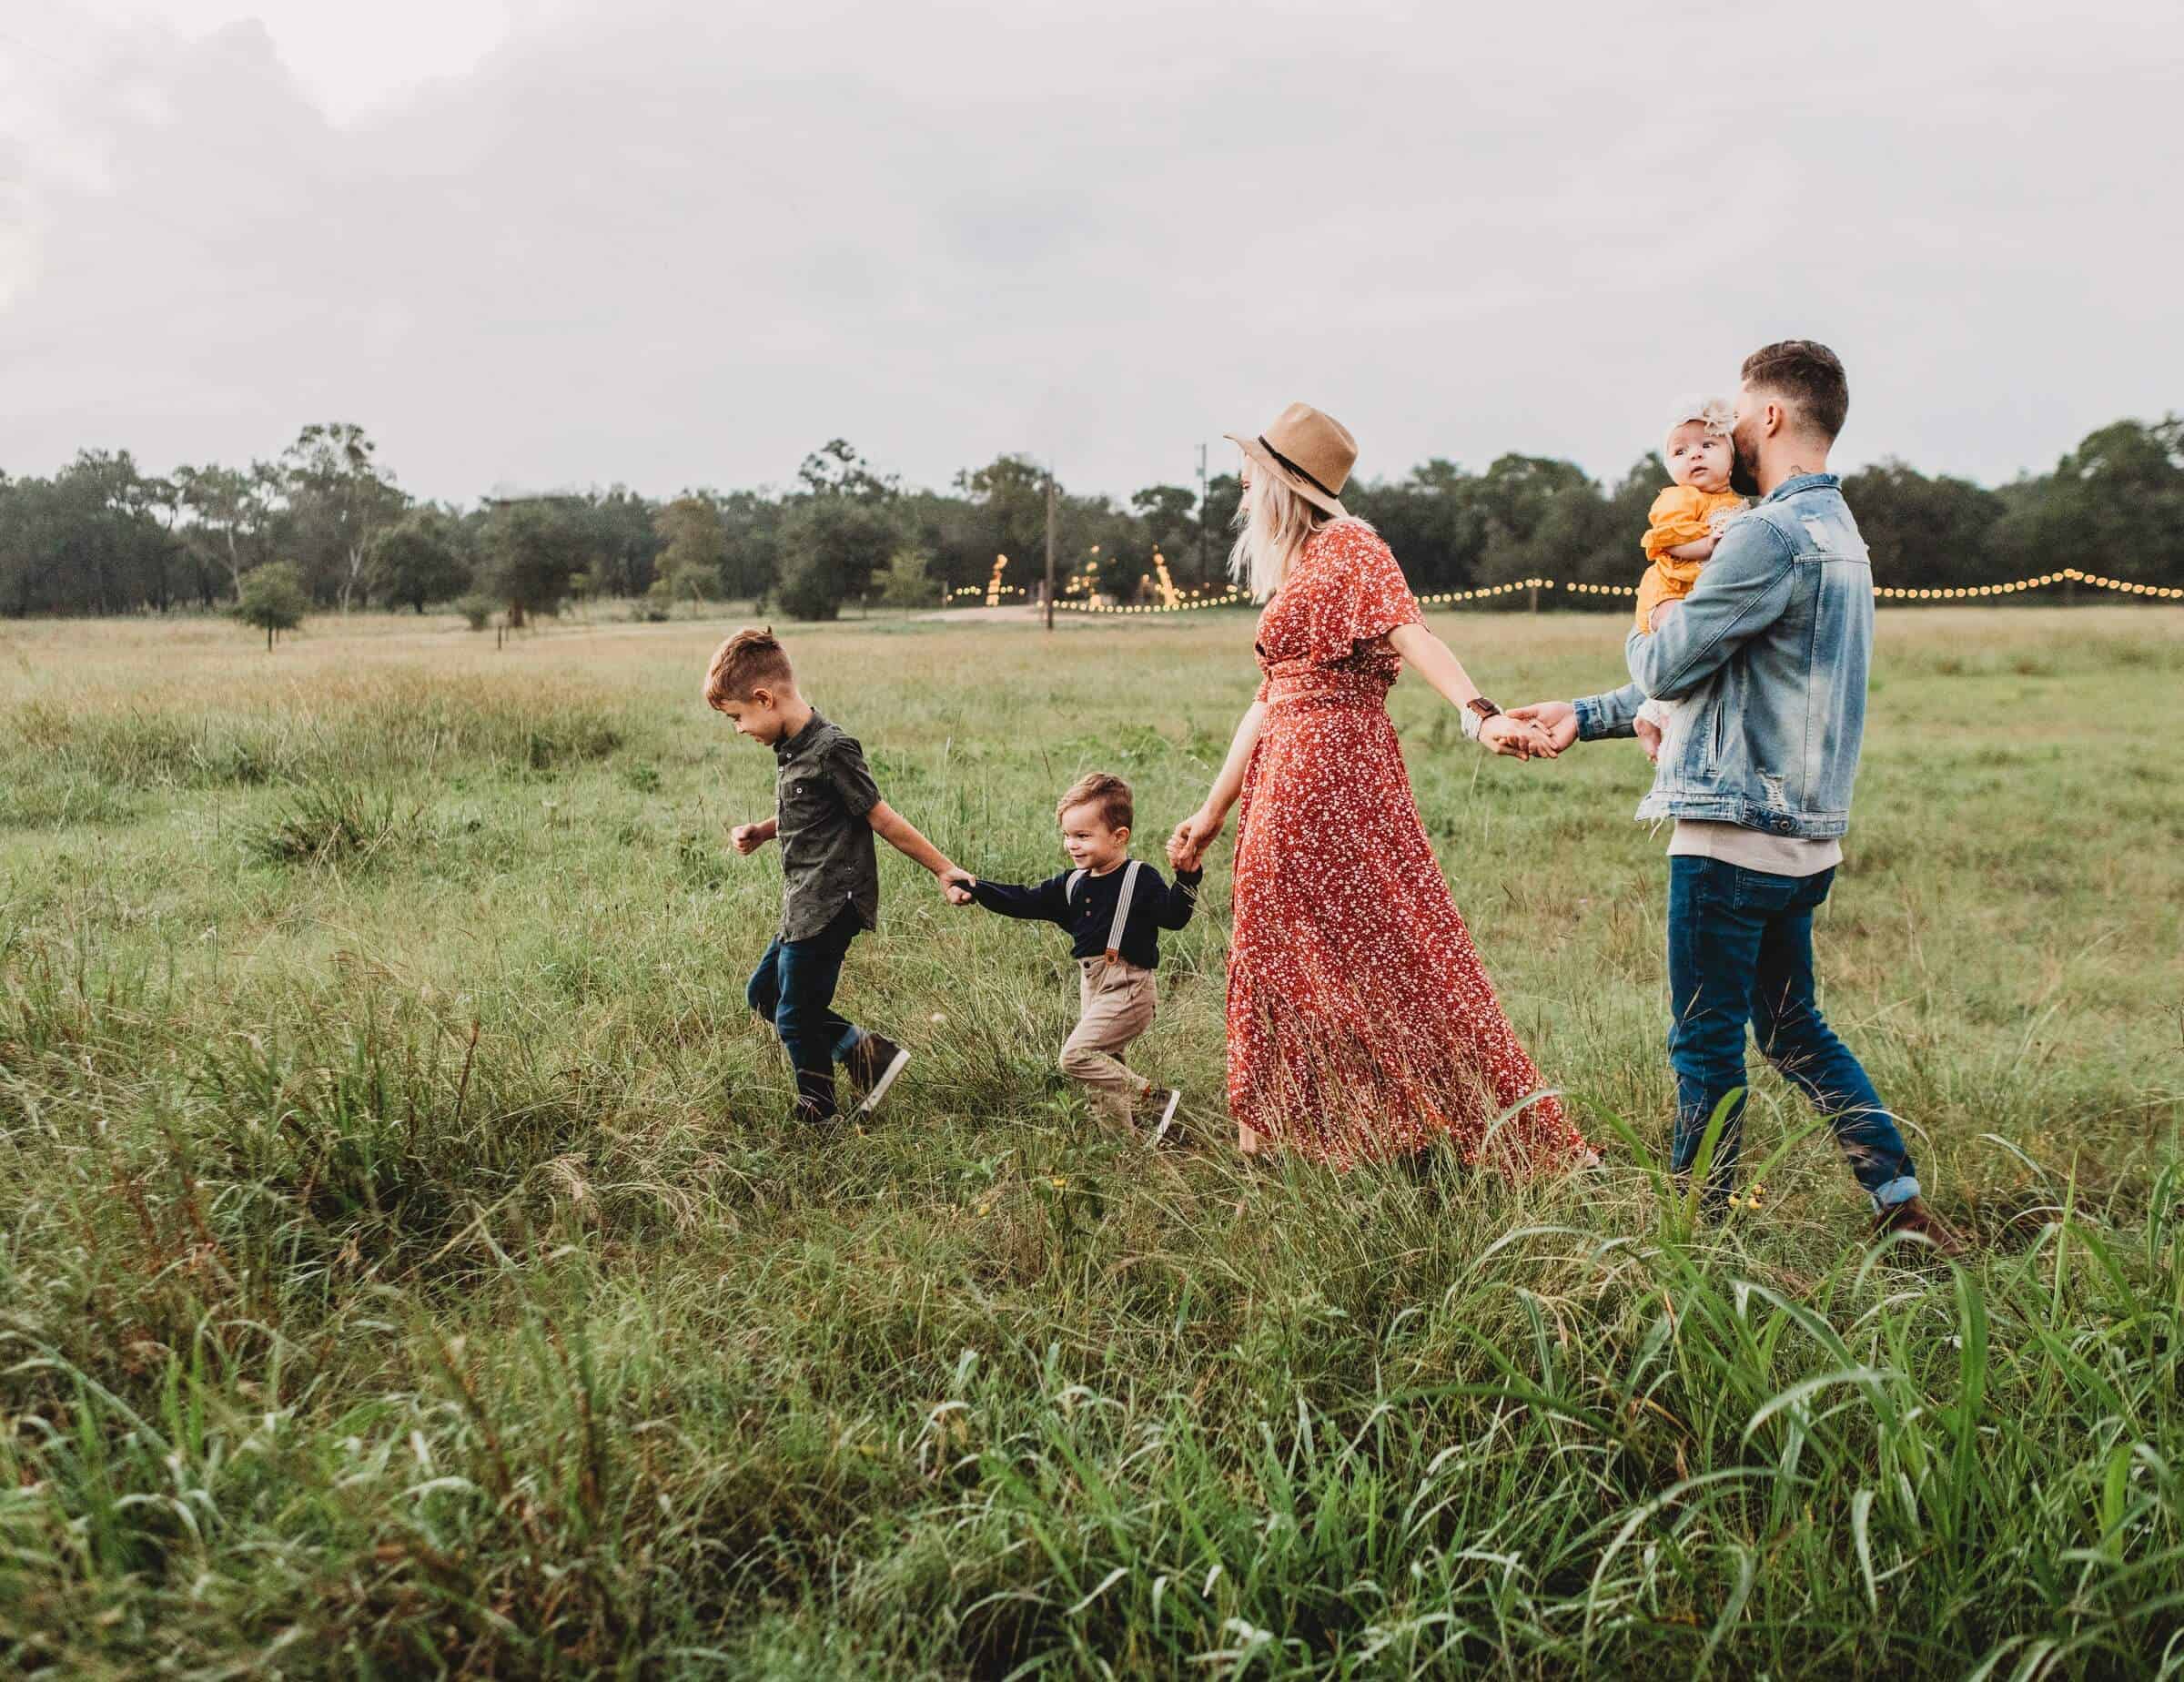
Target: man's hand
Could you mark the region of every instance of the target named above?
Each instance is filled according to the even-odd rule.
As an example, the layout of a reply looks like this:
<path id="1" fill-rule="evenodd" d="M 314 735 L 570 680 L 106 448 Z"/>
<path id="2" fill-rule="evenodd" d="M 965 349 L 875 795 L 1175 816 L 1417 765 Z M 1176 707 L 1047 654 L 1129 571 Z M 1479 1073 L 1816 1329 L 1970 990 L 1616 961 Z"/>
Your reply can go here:
<path id="1" fill-rule="evenodd" d="M 1578 738 L 1578 721 L 1574 704 L 1566 701 L 1551 701 L 1526 704 L 1508 709 L 1506 717 L 1539 725 L 1547 736 L 1557 755 L 1575 744 Z"/>
<path id="2" fill-rule="evenodd" d="M 1533 721 L 1516 719 L 1505 713 L 1487 718 L 1481 724 L 1479 738 L 1481 745 L 1497 755 L 1527 759 L 1535 757 L 1552 758 L 1559 753 L 1546 729 Z"/>
<path id="3" fill-rule="evenodd" d="M 937 881 L 950 904 L 958 907 L 972 904 L 974 897 L 969 890 L 976 883 L 976 878 L 959 866 L 950 864 L 944 869 L 935 873 Z"/>
<path id="4" fill-rule="evenodd" d="M 1657 764 L 1663 735 L 1662 729 L 1651 720 L 1642 717 L 1633 721 L 1634 734 L 1645 751 L 1650 761 Z"/>
<path id="5" fill-rule="evenodd" d="M 728 838 L 738 855 L 748 856 L 774 837 L 775 823 L 773 819 L 760 822 L 738 825 L 731 828 Z"/>
<path id="6" fill-rule="evenodd" d="M 1649 634 L 1658 632 L 1667 617 L 1680 607 L 1680 600 L 1672 598 L 1657 604 L 1649 617 L 1648 625 Z"/>

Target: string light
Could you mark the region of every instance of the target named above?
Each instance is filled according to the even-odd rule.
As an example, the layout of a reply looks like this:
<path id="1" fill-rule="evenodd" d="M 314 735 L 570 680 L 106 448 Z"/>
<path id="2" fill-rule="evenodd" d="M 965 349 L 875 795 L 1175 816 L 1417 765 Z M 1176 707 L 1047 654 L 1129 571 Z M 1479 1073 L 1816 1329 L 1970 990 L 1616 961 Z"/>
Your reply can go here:
<path id="1" fill-rule="evenodd" d="M 1158 586 L 1162 595 L 1164 605 L 1172 609 L 1178 603 L 1178 594 L 1170 576 L 1165 556 L 1156 548 L 1153 556 L 1156 571 Z"/>
<path id="2" fill-rule="evenodd" d="M 1876 587 L 1875 595 L 1881 601 L 1953 601 L 1990 599 L 2072 582 L 2151 600 L 2184 601 L 2184 588 L 2138 583 L 2089 572 L 2074 567 L 2012 581 L 1974 586 Z M 1234 586 L 1205 594 L 1201 587 L 1179 593 L 1173 591 L 1163 562 L 1160 567 L 1163 590 L 1171 599 L 1147 604 L 1097 603 L 1089 601 L 1059 603 L 1071 611 L 1108 615 L 1187 612 L 1236 605 L 1248 599 L 1245 592 Z M 1521 591 L 1559 589 L 1576 594 L 1633 598 L 1639 593 L 1634 586 L 1527 578 L 1498 584 L 1429 594 L 1417 598 L 1422 606 L 1446 606 L 1504 597 Z"/>
<path id="3" fill-rule="evenodd" d="M 1876 596 L 1886 601 L 1913 600 L 1921 601 L 1981 599 L 2052 586 L 2066 582 L 2080 583 L 2119 593 L 2162 600 L 2184 600 L 2184 588 L 2139 583 L 2092 573 L 2075 568 L 2064 568 L 2058 572 L 2009 582 L 1973 586 L 1938 587 L 1877 587 Z"/>

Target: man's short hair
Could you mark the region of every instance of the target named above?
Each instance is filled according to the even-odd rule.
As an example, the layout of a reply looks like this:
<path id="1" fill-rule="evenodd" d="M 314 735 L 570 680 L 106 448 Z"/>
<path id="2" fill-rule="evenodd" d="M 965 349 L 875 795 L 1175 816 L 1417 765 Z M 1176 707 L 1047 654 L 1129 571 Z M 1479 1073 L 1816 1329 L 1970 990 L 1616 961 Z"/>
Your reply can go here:
<path id="1" fill-rule="evenodd" d="M 743 627 L 724 641 L 711 657 L 703 692 L 708 705 L 718 710 L 728 701 L 749 701 L 760 686 L 777 691 L 794 684 L 794 672 L 785 650 L 769 628 Z"/>
<path id="2" fill-rule="evenodd" d="M 1082 777 L 1064 793 L 1056 808 L 1057 822 L 1063 820 L 1070 810 L 1087 804 L 1097 806 L 1103 822 L 1110 830 L 1134 826 L 1134 806 L 1131 788 L 1127 783 L 1109 774 L 1093 773 Z"/>
<path id="3" fill-rule="evenodd" d="M 1775 394 L 1795 409 L 1804 426 L 1833 441 L 1839 434 L 1846 418 L 1848 403 L 1847 380 L 1841 361 L 1826 346 L 1808 339 L 1791 339 L 1766 345 L 1745 358 L 1741 375 L 1746 385 Z"/>

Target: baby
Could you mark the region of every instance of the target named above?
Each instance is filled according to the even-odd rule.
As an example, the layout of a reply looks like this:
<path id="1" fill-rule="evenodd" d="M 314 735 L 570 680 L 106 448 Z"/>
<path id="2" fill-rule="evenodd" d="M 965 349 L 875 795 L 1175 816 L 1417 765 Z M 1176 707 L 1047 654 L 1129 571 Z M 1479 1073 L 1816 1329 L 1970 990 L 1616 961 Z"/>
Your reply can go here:
<path id="1" fill-rule="evenodd" d="M 1722 527 L 1747 506 L 1729 487 L 1734 458 L 1731 438 L 1734 412 L 1725 400 L 1712 398 L 1685 400 L 1674 408 L 1663 450 L 1672 485 L 1661 491 L 1652 506 L 1642 547 L 1650 563 L 1639 585 L 1635 615 L 1637 630 L 1651 634 L 1660 614 L 1691 593 L 1714 550 Z M 1649 699 L 1636 715 L 1635 729 L 1649 755 L 1657 760 L 1680 704 Z"/>

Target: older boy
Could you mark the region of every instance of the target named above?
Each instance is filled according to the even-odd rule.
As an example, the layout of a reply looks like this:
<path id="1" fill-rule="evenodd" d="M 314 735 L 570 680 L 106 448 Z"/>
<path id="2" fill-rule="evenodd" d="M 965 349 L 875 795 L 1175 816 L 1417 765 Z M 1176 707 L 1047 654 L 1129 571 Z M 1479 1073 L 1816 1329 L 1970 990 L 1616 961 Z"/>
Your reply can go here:
<path id="1" fill-rule="evenodd" d="M 881 798 L 858 743 L 816 712 L 801 695 L 788 655 L 769 630 L 744 628 L 723 643 L 711 660 L 703 689 L 706 703 L 730 718 L 738 734 L 772 747 L 777 761 L 776 816 L 733 827 L 730 838 L 739 855 L 747 856 L 777 836 L 783 846 L 784 904 L 780 928 L 747 986 L 748 1002 L 778 1032 L 790 1059 L 796 1084 L 795 1121 L 824 1124 L 838 1115 L 833 1064 L 840 1060 L 861 1096 L 859 1114 L 872 1111 L 904 1070 L 911 1054 L 883 1035 L 856 1027 L 834 1010 L 832 999 L 850 943 L 860 931 L 875 928 L 879 897 L 875 834 L 935 876 L 955 903 L 967 903 L 968 895 L 945 881 L 957 868 Z"/>

